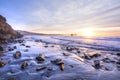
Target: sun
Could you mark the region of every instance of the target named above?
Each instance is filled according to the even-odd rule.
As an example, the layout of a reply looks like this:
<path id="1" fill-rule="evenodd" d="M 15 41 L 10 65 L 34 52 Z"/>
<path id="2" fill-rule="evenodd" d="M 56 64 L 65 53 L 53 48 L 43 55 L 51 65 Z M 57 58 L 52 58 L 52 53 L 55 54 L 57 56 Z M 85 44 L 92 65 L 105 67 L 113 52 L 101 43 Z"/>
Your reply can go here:
<path id="1" fill-rule="evenodd" d="M 95 36 L 95 32 L 91 29 L 83 29 L 82 34 L 83 37 L 88 37 L 86 38 L 94 37 Z"/>

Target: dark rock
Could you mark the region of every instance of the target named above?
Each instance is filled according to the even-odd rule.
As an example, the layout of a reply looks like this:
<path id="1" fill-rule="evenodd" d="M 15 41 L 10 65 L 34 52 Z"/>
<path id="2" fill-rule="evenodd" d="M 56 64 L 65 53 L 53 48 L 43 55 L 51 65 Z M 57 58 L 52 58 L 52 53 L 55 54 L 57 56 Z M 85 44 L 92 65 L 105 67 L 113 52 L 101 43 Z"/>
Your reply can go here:
<path id="1" fill-rule="evenodd" d="M 15 46 L 12 47 L 15 49 L 17 49 L 17 47 Z"/>
<path id="2" fill-rule="evenodd" d="M 62 59 L 54 59 L 56 60 L 51 60 L 52 63 L 58 65 L 61 63 L 62 63 Z"/>
<path id="3" fill-rule="evenodd" d="M 77 52 L 77 53 L 81 53 L 78 49 Z"/>
<path id="4" fill-rule="evenodd" d="M 13 48 L 9 48 L 8 51 L 13 51 L 14 49 Z"/>
<path id="5" fill-rule="evenodd" d="M 21 68 L 22 70 L 26 68 L 28 66 L 28 62 L 26 61 L 24 61 L 21 66 Z"/>
<path id="6" fill-rule="evenodd" d="M 32 46 L 26 46 L 26 48 L 30 48 Z"/>
<path id="7" fill-rule="evenodd" d="M 102 56 L 99 54 L 94 54 L 89 57 L 93 58 L 96 58 Z"/>
<path id="8" fill-rule="evenodd" d="M 36 57 L 36 60 L 42 62 L 40 61 L 45 61 L 45 59 L 44 55 L 40 54 Z"/>
<path id="9" fill-rule="evenodd" d="M 51 67 L 49 67 L 48 70 L 51 71 L 54 69 Z"/>
<path id="10" fill-rule="evenodd" d="M 63 62 L 58 65 L 60 65 L 60 69 L 63 71 L 65 67 Z"/>
<path id="11" fill-rule="evenodd" d="M 47 68 L 44 66 L 40 66 L 36 68 L 36 71 L 39 71 L 45 69 Z"/>
<path id="12" fill-rule="evenodd" d="M 115 54 L 118 56 L 120 56 L 120 53 Z"/>
<path id="13" fill-rule="evenodd" d="M 66 47 L 67 52 L 68 51 L 72 51 L 73 49 L 74 48 Z"/>
<path id="14" fill-rule="evenodd" d="M 54 45 L 50 46 L 53 47 L 54 47 Z"/>
<path id="15" fill-rule="evenodd" d="M 25 44 L 21 44 L 20 46 L 25 46 Z"/>
<path id="16" fill-rule="evenodd" d="M 86 54 L 84 54 L 84 58 L 90 60 L 92 58 Z"/>
<path id="17" fill-rule="evenodd" d="M 63 53 L 64 56 L 69 56 L 69 54 L 67 53 Z"/>
<path id="18" fill-rule="evenodd" d="M 116 64 L 120 65 L 120 58 L 116 63 Z"/>
<path id="19" fill-rule="evenodd" d="M 108 58 L 105 58 L 101 60 L 106 63 L 110 63 L 112 61 Z"/>
<path id="20" fill-rule="evenodd" d="M 3 47 L 1 45 L 0 47 L 0 51 L 4 51 Z"/>
<path id="21" fill-rule="evenodd" d="M 22 52 L 18 51 L 14 54 L 13 53 L 14 58 L 20 58 L 21 57 L 21 53 Z"/>
<path id="22" fill-rule="evenodd" d="M 100 61 L 98 60 L 94 60 L 94 66 L 97 70 L 98 69 L 102 66 L 100 66 Z"/>
<path id="23" fill-rule="evenodd" d="M 58 65 L 63 72 L 65 65 L 64 67 L 64 62 L 60 59 L 57 59 L 50 61 L 54 64 Z"/>
<path id="24" fill-rule="evenodd" d="M 46 45 L 43 47 L 47 48 L 49 46 Z"/>
<path id="25" fill-rule="evenodd" d="M 6 64 L 6 62 L 2 60 L 0 60 L 0 67 L 4 67 Z"/>

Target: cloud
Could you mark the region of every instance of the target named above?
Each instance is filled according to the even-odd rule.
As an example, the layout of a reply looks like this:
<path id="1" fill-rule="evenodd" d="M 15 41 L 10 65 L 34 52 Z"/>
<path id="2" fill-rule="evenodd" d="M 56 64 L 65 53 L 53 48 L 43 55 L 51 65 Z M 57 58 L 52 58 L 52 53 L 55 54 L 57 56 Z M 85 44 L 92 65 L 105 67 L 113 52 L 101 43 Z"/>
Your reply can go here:
<path id="1" fill-rule="evenodd" d="M 117 29 L 113 27 L 120 27 L 120 18 L 119 20 L 120 13 L 119 15 L 120 9 L 120 0 L 51 0 L 36 0 L 32 1 L 22 0 L 23 1 L 14 0 L 10 1 L 8 0 L 6 1 L 2 1 L 1 5 L 2 4 L 4 3 L 6 6 L 2 5 L 1 7 L 0 10 L 3 15 L 7 16 L 8 20 L 9 23 L 16 29 L 25 29 L 25 30 L 29 28 L 31 32 L 32 31 L 50 31 L 67 32 L 74 32 L 78 31 L 83 28 L 91 27 L 95 27 L 98 29 L 102 30 L 106 29 L 111 30 L 107 28 L 112 28 Z"/>

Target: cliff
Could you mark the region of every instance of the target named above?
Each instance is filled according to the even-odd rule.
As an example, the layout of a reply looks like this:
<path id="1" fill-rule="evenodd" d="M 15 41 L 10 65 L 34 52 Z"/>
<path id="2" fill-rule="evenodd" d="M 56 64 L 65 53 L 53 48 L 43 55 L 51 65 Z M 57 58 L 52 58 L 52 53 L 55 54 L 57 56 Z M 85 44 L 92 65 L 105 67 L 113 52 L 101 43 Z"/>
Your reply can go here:
<path id="1" fill-rule="evenodd" d="M 12 28 L 7 22 L 6 18 L 0 15 L 0 40 L 2 40 L 13 39 L 21 36 L 19 33 L 12 29 Z"/>

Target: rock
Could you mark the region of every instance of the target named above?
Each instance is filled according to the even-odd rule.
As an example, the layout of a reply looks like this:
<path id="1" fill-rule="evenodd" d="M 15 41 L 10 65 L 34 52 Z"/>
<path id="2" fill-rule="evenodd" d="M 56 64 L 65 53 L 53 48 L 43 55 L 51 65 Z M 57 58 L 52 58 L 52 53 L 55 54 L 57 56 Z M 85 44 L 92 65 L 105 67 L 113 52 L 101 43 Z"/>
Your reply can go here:
<path id="1" fill-rule="evenodd" d="M 32 46 L 26 46 L 26 48 L 30 48 Z"/>
<path id="2" fill-rule="evenodd" d="M 69 56 L 69 54 L 67 53 L 63 53 L 64 56 Z"/>
<path id="3" fill-rule="evenodd" d="M 26 68 L 28 66 L 28 62 L 26 61 L 24 61 L 21 66 L 21 68 L 22 70 Z"/>
<path id="4" fill-rule="evenodd" d="M 9 48 L 8 51 L 13 51 L 14 49 L 13 48 Z"/>
<path id="5" fill-rule="evenodd" d="M 0 67 L 4 67 L 6 64 L 6 62 L 2 60 L 0 60 Z"/>
<path id="6" fill-rule="evenodd" d="M 96 58 L 102 56 L 99 54 L 94 54 L 89 57 L 93 58 Z"/>
<path id="7" fill-rule="evenodd" d="M 51 60 L 52 63 L 58 65 L 61 63 L 62 63 L 62 59 L 54 59 L 56 60 Z"/>
<path id="8" fill-rule="evenodd" d="M 20 58 L 21 56 L 21 52 L 20 51 L 16 51 L 16 52 L 17 53 L 13 54 L 14 58 Z"/>
<path id="9" fill-rule="evenodd" d="M 120 65 L 120 58 L 116 63 L 116 64 Z"/>
<path id="10" fill-rule="evenodd" d="M 49 46 L 46 45 L 43 47 L 47 48 Z"/>
<path id="11" fill-rule="evenodd" d="M 98 69 L 102 66 L 100 66 L 100 61 L 98 60 L 94 60 L 94 66 L 97 70 Z"/>
<path id="12" fill-rule="evenodd" d="M 37 61 L 42 62 L 40 61 L 45 61 L 45 59 L 44 55 L 40 54 L 36 57 L 36 58 Z"/>
<path id="13" fill-rule="evenodd" d="M 36 71 L 39 71 L 45 69 L 47 68 L 44 66 L 40 66 L 36 68 Z"/>
<path id="14" fill-rule="evenodd" d="M 15 49 L 17 49 L 17 47 L 15 46 L 12 47 Z"/>
<path id="15" fill-rule="evenodd" d="M 72 51 L 73 49 L 74 48 L 66 47 L 67 52 L 68 51 Z"/>
<path id="16" fill-rule="evenodd" d="M 20 46 L 25 46 L 25 44 L 21 44 Z"/>
<path id="17" fill-rule="evenodd" d="M 81 53 L 78 49 L 77 52 L 77 53 Z"/>
<path id="18" fill-rule="evenodd" d="M 86 54 L 84 54 L 84 58 L 90 60 L 92 58 Z"/>
<path id="19" fill-rule="evenodd" d="M 4 51 L 3 47 L 1 45 L 0 47 L 0 51 Z"/>
<path id="20" fill-rule="evenodd" d="M 51 71 L 54 69 L 51 67 L 49 67 L 48 70 Z"/>
<path id="21" fill-rule="evenodd" d="M 63 62 L 58 65 L 60 65 L 60 69 L 63 71 L 65 67 Z"/>
<path id="22" fill-rule="evenodd" d="M 115 54 L 120 57 L 120 53 Z"/>
<path id="23" fill-rule="evenodd" d="M 108 58 L 105 58 L 101 60 L 106 63 L 110 63 L 112 61 Z"/>

